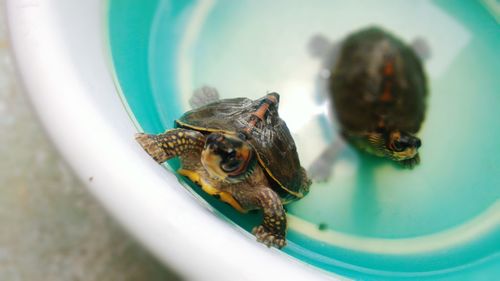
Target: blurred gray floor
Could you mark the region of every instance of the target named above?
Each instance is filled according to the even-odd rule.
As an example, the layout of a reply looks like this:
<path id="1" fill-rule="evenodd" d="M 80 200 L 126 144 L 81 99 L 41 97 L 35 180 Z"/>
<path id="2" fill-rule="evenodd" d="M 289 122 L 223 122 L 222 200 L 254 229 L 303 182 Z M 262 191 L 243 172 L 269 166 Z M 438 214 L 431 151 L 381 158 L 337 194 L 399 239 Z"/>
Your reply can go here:
<path id="1" fill-rule="evenodd" d="M 82 184 L 77 180 L 46 137 L 16 79 L 12 60 L 9 55 L 4 12 L 4 0 L 0 0 L 0 229 L 0 280 L 175 280 L 180 280 L 166 269 L 134 241 L 110 218 L 99 204 L 87 192 Z"/>

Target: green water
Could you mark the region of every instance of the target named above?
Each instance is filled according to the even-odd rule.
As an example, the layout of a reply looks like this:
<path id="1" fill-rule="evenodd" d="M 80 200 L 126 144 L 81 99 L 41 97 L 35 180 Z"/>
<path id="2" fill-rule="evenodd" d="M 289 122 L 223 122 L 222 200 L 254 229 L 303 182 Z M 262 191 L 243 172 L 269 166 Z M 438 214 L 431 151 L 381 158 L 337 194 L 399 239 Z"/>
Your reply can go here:
<path id="1" fill-rule="evenodd" d="M 193 90 L 204 85 L 216 86 L 223 98 L 242 96 L 257 98 L 269 91 L 281 93 L 280 113 L 288 124 L 296 141 L 303 166 L 308 167 L 329 143 L 338 139 L 335 129 L 324 124 L 329 122 L 323 107 L 314 99 L 324 86 L 319 77 L 322 61 L 310 55 L 306 47 L 314 34 L 321 34 L 333 43 L 354 30 L 374 24 L 385 27 L 407 42 L 421 36 L 428 42 L 432 55 L 425 63 L 431 90 L 426 120 L 419 135 L 423 141 L 421 165 L 412 171 L 402 170 L 384 160 L 361 155 L 346 145 L 339 150 L 329 182 L 314 183 L 307 198 L 288 206 L 290 222 L 286 253 L 322 269 L 356 278 L 414 278 L 419 280 L 437 278 L 464 279 L 500 276 L 500 112 L 500 3 L 496 1 L 365 1 L 362 6 L 351 1 L 290 1 L 153 1 L 111 0 L 109 6 L 109 40 L 118 83 L 131 114 L 145 132 L 158 133 L 172 127 L 173 121 L 189 108 L 187 101 Z M 248 230 L 260 221 L 260 214 L 242 215 L 191 186 L 201 200 L 207 200 L 222 216 Z"/>

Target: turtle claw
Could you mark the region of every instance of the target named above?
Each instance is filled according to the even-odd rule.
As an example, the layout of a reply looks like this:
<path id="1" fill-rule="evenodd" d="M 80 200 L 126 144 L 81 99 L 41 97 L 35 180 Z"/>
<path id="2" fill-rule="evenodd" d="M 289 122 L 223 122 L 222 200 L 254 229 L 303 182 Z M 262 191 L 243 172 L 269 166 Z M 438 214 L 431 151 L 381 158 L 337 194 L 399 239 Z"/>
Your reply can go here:
<path id="1" fill-rule="evenodd" d="M 201 107 L 208 104 L 219 100 L 219 94 L 217 90 L 217 89 L 208 86 L 204 86 L 200 88 L 195 90 L 192 96 L 189 100 L 189 104 L 193 109 Z"/>
<path id="2" fill-rule="evenodd" d="M 415 157 L 408 159 L 400 161 L 401 165 L 405 168 L 412 169 L 420 163 L 420 159 L 419 154 L 416 154 Z"/>
<path id="3" fill-rule="evenodd" d="M 283 248 L 287 243 L 285 238 L 278 234 L 272 233 L 265 229 L 264 225 L 259 225 L 261 226 L 254 227 L 252 231 L 252 232 L 256 237 L 258 242 L 260 242 L 264 244 L 269 247 L 273 246 L 279 249 Z"/>

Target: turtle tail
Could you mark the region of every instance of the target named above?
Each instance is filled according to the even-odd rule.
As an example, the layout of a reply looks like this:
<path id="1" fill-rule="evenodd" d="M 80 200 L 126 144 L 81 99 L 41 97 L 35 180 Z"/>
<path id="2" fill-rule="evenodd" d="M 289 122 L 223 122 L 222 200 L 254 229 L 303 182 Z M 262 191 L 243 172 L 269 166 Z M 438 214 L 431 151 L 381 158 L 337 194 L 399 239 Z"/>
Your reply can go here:
<path id="1" fill-rule="evenodd" d="M 136 134 L 135 138 L 148 154 L 158 163 L 162 163 L 172 158 L 185 155 L 194 152 L 201 152 L 204 146 L 205 138 L 200 132 L 184 129 L 173 129 L 157 135 L 141 133 Z"/>

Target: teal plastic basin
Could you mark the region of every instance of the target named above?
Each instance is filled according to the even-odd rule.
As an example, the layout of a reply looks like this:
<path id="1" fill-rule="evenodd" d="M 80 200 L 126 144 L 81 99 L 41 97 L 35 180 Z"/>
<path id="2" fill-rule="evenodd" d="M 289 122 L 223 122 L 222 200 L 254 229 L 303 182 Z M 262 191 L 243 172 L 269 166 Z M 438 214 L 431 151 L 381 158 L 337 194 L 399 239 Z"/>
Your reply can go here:
<path id="1" fill-rule="evenodd" d="M 385 28 L 408 42 L 417 37 L 424 37 L 433 53 L 425 65 L 429 80 L 430 94 L 426 119 L 419 134 L 422 140 L 421 164 L 413 170 L 403 170 L 385 160 L 365 156 L 346 146 L 339 151 L 328 182 L 314 182 L 307 197 L 288 206 L 289 223 L 288 246 L 282 250 L 293 257 L 323 270 L 358 279 L 415 279 L 490 280 L 500 274 L 500 2 L 494 0 L 472 1 L 371 1 L 364 2 L 344 1 L 224 1 L 110 0 L 108 12 L 109 43 L 117 80 L 124 103 L 139 128 L 150 133 L 159 133 L 173 126 L 173 121 L 189 108 L 188 100 L 193 90 L 204 85 L 216 86 L 223 98 L 244 96 L 255 99 L 272 90 L 281 93 L 280 113 L 293 133 L 303 165 L 307 167 L 338 136 L 334 127 L 325 127 L 326 111 L 314 101 L 321 88 L 319 80 L 322 62 L 308 53 L 307 44 L 318 33 L 335 42 L 356 29 L 375 24 Z M 260 214 L 240 214 L 181 179 L 197 197 L 210 203 L 222 217 L 239 225 L 248 231 L 260 221 Z M 172 161 L 166 166 L 175 169 L 179 163 Z"/>

